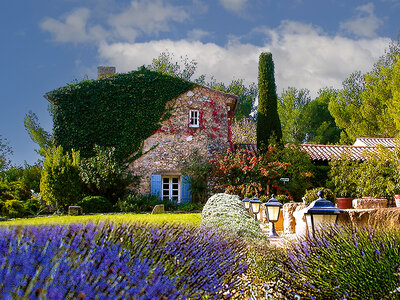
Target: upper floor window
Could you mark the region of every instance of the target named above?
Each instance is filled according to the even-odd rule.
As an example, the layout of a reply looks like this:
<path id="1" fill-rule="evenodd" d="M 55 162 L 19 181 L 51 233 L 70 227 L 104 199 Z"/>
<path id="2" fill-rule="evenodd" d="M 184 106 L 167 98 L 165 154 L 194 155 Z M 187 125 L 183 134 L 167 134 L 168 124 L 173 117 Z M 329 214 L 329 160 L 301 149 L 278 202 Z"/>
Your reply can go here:
<path id="1" fill-rule="evenodd" d="M 199 110 L 190 110 L 189 113 L 189 127 L 197 128 L 200 127 L 200 115 Z"/>

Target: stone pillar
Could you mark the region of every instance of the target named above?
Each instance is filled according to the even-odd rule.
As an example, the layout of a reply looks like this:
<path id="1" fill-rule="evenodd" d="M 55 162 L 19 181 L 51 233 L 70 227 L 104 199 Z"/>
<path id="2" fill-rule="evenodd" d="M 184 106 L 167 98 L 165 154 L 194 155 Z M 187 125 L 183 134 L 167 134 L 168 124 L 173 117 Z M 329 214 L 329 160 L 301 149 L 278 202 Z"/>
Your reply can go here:
<path id="1" fill-rule="evenodd" d="M 305 208 L 306 206 L 305 204 L 298 202 L 291 202 L 283 205 L 283 228 L 284 234 L 291 234 L 298 233 L 297 230 L 302 231 L 303 231 L 303 226 L 305 231 L 305 220 L 303 223 L 302 218 L 303 216 L 304 218 L 304 212 L 301 217 L 299 212 Z M 298 216 L 296 220 L 295 216 L 295 212 Z"/>

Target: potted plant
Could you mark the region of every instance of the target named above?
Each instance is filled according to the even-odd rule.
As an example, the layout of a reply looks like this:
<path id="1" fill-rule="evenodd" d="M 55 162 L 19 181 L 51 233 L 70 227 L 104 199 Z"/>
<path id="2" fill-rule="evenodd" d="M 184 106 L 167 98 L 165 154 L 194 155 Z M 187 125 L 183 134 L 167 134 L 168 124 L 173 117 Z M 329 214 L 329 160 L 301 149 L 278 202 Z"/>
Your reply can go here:
<path id="1" fill-rule="evenodd" d="M 357 186 L 355 178 L 357 178 L 355 174 L 357 167 L 358 162 L 350 160 L 350 159 L 347 155 L 343 155 L 340 159 L 335 159 L 330 162 L 331 169 L 330 172 L 331 184 L 336 194 L 337 198 L 337 206 L 342 209 L 348 209 L 352 208 L 352 201 L 357 193 Z"/>

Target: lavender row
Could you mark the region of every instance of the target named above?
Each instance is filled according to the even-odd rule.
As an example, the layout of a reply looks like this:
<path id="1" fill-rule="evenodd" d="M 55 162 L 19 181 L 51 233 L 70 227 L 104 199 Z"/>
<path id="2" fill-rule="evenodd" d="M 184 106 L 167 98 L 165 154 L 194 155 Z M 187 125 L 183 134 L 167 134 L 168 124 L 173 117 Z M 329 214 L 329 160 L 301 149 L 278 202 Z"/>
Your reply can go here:
<path id="1" fill-rule="evenodd" d="M 75 298 L 100 298 L 171 299 L 199 298 L 205 296 L 212 298 L 231 297 L 230 291 L 239 285 L 238 277 L 248 268 L 243 259 L 243 245 L 233 240 L 226 240 L 216 233 L 202 229 L 163 225 L 153 226 L 141 224 L 123 225 L 106 224 L 98 225 L 89 224 L 85 225 L 0 228 L 0 298 L 15 298 L 19 297 L 35 299 L 46 297 L 54 299 Z"/>

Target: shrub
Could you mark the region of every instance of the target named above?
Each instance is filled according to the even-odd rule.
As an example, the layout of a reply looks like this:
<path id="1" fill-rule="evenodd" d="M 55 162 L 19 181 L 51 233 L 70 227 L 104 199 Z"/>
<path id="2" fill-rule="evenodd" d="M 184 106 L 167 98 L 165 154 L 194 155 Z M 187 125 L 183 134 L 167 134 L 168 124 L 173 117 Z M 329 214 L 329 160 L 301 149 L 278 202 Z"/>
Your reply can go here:
<path id="1" fill-rule="evenodd" d="M 4 208 L 6 215 L 13 218 L 17 217 L 21 217 L 25 214 L 25 210 L 23 202 L 18 200 L 6 200 L 4 204 Z"/>
<path id="2" fill-rule="evenodd" d="M 63 152 L 63 148 L 61 146 L 57 147 L 53 147 L 47 154 L 44 163 L 40 185 L 41 195 L 48 205 L 54 206 L 57 211 L 60 209 L 65 210 L 68 206 L 76 204 L 81 198 L 82 190 L 82 182 L 79 175 L 79 153 L 72 150 L 71 154 Z"/>
<path id="3" fill-rule="evenodd" d="M 258 196 L 265 195 L 270 196 L 271 191 L 286 190 L 283 184 L 279 179 L 289 166 L 289 164 L 276 161 L 274 154 L 275 148 L 271 146 L 262 155 L 258 155 L 250 151 L 242 149 L 232 152 L 229 149 L 227 155 L 220 155 L 216 154 L 215 159 L 211 159 L 212 165 L 212 176 L 216 184 L 215 190 L 231 194 L 235 194 L 243 197 L 249 193 Z"/>
<path id="4" fill-rule="evenodd" d="M 106 148 L 95 145 L 93 150 L 94 154 L 93 156 L 80 161 L 80 175 L 85 186 L 85 193 L 89 195 L 103 196 L 114 204 L 126 194 L 128 186 L 135 188 L 135 185 L 138 184 L 138 177 L 133 177 L 129 172 L 126 165 L 117 160 L 116 155 L 115 148 Z"/>
<path id="5" fill-rule="evenodd" d="M 113 206 L 112 204 L 109 200 L 104 197 L 100 196 L 88 196 L 79 201 L 77 205 L 81 206 L 83 211 L 83 213 L 101 213 L 112 212 L 113 210 Z"/>
<path id="6" fill-rule="evenodd" d="M 289 182 L 284 183 L 283 187 L 287 190 L 287 192 L 294 201 L 300 201 L 306 190 L 319 185 L 314 185 L 317 175 L 316 168 L 312 162 L 310 156 L 297 145 L 293 144 L 289 144 L 284 147 L 278 147 L 274 152 L 273 156 L 275 161 L 280 161 L 288 164 L 288 166 L 284 172 L 279 176 L 289 178 Z"/>
<path id="7" fill-rule="evenodd" d="M 331 169 L 329 175 L 335 192 L 337 196 L 342 197 L 355 197 L 357 194 L 357 178 L 355 175 L 355 170 L 359 167 L 360 163 L 356 161 L 351 160 L 351 158 L 348 154 L 344 154 L 339 159 L 335 159 L 329 162 Z"/>
<path id="8" fill-rule="evenodd" d="M 192 198 L 192 202 L 199 203 L 203 203 L 207 200 L 208 188 L 208 176 L 211 169 L 211 165 L 206 156 L 201 155 L 198 148 L 196 149 L 181 163 L 182 173 L 189 176 L 185 178 L 187 179 L 189 184 L 189 190 L 191 194 Z"/>
<path id="9" fill-rule="evenodd" d="M 196 211 L 201 211 L 203 209 L 204 205 L 200 204 L 192 203 L 184 203 L 182 204 L 178 204 L 176 208 L 178 210 L 187 212 Z"/>
<path id="10" fill-rule="evenodd" d="M 223 294 L 228 298 L 234 290 L 238 291 L 241 275 L 246 271 L 247 266 L 244 260 L 243 243 L 233 240 L 227 240 L 214 232 L 202 229 L 166 225 L 159 227 L 139 224 L 123 225 L 104 224 L 96 226 L 92 224 L 87 225 L 14 227 L 9 229 L 4 227 L 0 228 L 0 273 L 0 298 L 28 298 L 37 299 L 41 298 L 64 299 L 82 298 L 95 299 L 131 298 L 133 294 L 138 299 L 217 299 Z"/>
<path id="11" fill-rule="evenodd" d="M 151 212 L 155 205 L 164 204 L 165 209 L 167 210 L 176 208 L 176 204 L 168 200 L 161 200 L 158 196 L 154 195 L 141 195 L 129 194 L 124 198 L 119 200 L 116 206 L 117 210 L 124 212 Z"/>
<path id="12" fill-rule="evenodd" d="M 243 238 L 246 240 L 256 239 L 261 241 L 265 241 L 266 237 L 262 232 L 257 222 L 255 222 L 246 209 L 238 196 L 236 196 L 225 194 L 216 194 L 209 198 L 203 209 L 201 216 L 202 222 L 202 226 L 208 227 L 212 227 L 234 236 Z"/>
<path id="13" fill-rule="evenodd" d="M 280 194 L 282 195 L 278 195 L 275 197 L 277 201 L 278 200 L 280 203 L 284 204 L 290 202 L 290 198 L 286 195 Z"/>
<path id="14" fill-rule="evenodd" d="M 303 198 L 304 201 L 306 205 L 308 205 L 315 200 L 316 200 L 319 198 L 317 194 L 318 192 L 322 190 L 324 193 L 324 197 L 325 199 L 330 201 L 335 205 L 337 201 L 336 200 L 335 194 L 330 189 L 323 187 L 318 187 L 320 188 L 315 188 L 310 190 L 306 190 L 306 192 Z"/>
<path id="15" fill-rule="evenodd" d="M 46 209 L 47 208 L 43 205 L 42 204 L 40 200 L 36 198 L 31 198 L 24 202 L 24 206 L 25 210 L 28 214 L 35 215 L 37 215 L 44 212 Z"/>
<path id="16" fill-rule="evenodd" d="M 382 299 L 383 295 L 391 299 L 399 299 L 399 293 L 398 289 L 399 283 L 400 243 L 400 231 L 377 231 L 370 229 L 360 229 L 348 227 L 329 227 L 316 233 L 315 238 L 304 237 L 291 245 L 288 250 L 286 258 L 281 261 L 279 269 L 280 287 L 278 288 L 285 296 L 292 298 L 296 293 L 303 298 L 320 299 Z"/>

